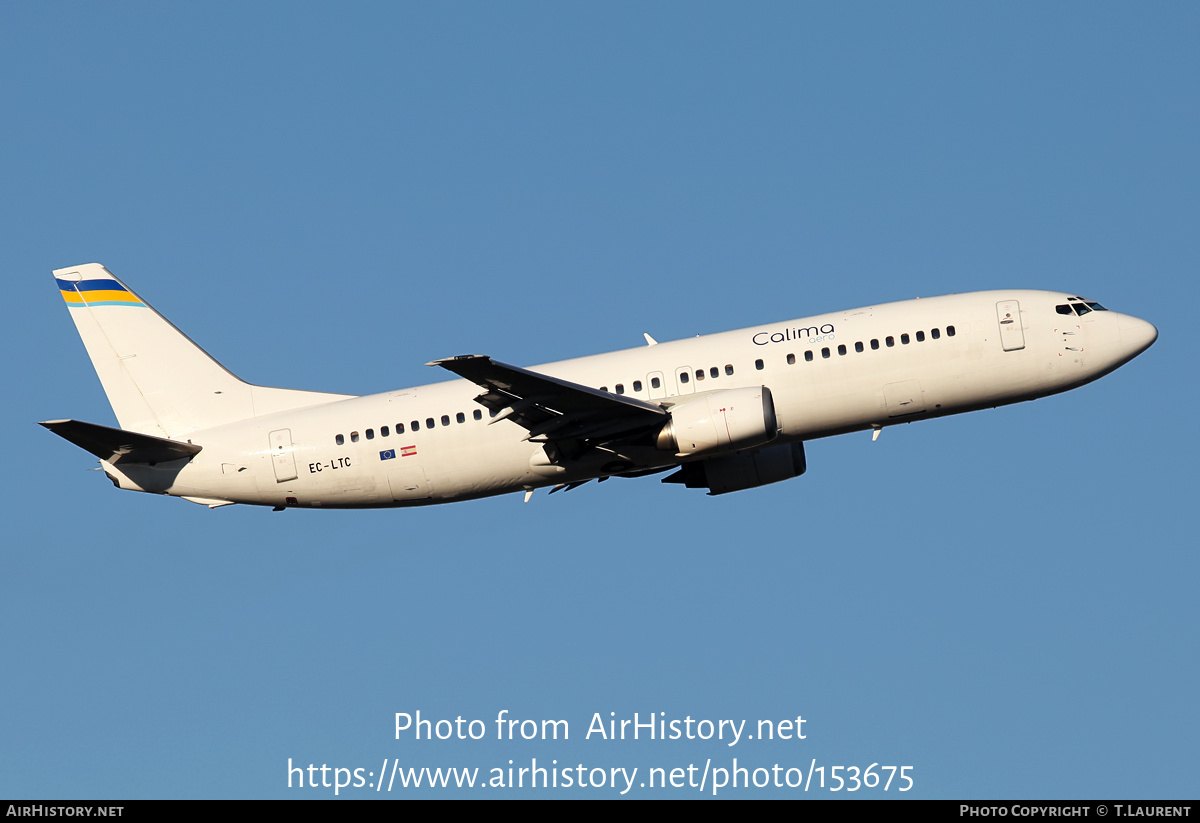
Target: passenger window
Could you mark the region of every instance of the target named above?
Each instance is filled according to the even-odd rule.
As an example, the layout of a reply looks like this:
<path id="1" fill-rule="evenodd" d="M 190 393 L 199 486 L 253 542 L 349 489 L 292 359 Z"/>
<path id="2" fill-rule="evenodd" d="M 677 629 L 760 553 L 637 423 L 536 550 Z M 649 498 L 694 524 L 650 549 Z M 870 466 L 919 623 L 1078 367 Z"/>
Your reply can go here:
<path id="1" fill-rule="evenodd" d="M 726 376 L 732 376 L 734 373 L 734 367 L 730 364 L 726 364 L 724 368 Z"/>
<path id="2" fill-rule="evenodd" d="M 441 424 L 444 426 L 449 426 L 450 422 L 450 419 L 448 415 L 441 415 Z"/>
<path id="3" fill-rule="evenodd" d="M 625 394 L 624 384 L 616 384 L 615 388 L 616 394 L 621 395 Z"/>
<path id="4" fill-rule="evenodd" d="M 475 409 L 473 412 L 473 419 L 478 421 L 482 419 L 482 411 L 479 409 Z"/>
<path id="5" fill-rule="evenodd" d="M 757 359 L 755 362 L 755 366 L 757 370 L 764 370 L 764 361 L 761 359 Z"/>
<path id="6" fill-rule="evenodd" d="M 435 423 L 434 418 L 431 417 L 426 419 L 425 423 L 427 429 L 431 429 L 435 428 Z"/>
<path id="7" fill-rule="evenodd" d="M 903 345 L 907 345 L 911 342 L 908 334 L 904 332 L 901 336 L 900 340 Z"/>
<path id="8" fill-rule="evenodd" d="M 804 353 L 804 360 L 809 363 L 811 363 L 813 359 L 812 349 L 810 349 Z"/>
<path id="9" fill-rule="evenodd" d="M 894 338 L 890 336 L 885 338 L 885 343 L 887 347 L 894 347 L 895 343 Z"/>
<path id="10" fill-rule="evenodd" d="M 406 431 L 403 423 L 397 423 L 395 428 L 397 434 L 402 434 Z"/>
<path id="11" fill-rule="evenodd" d="M 411 421 L 411 428 L 413 432 L 419 431 L 420 428 L 419 421 L 413 420 L 415 421 Z"/>
<path id="12" fill-rule="evenodd" d="M 639 380 L 635 380 L 633 384 L 633 390 L 636 392 L 641 392 L 643 387 L 643 383 Z"/>
<path id="13" fill-rule="evenodd" d="M 651 380 L 651 387 L 657 389 L 661 387 L 661 380 L 657 377 L 653 377 Z"/>
<path id="14" fill-rule="evenodd" d="M 796 361 L 795 355 L 792 352 L 787 355 L 786 361 L 788 365 L 794 365 Z"/>
<path id="15" fill-rule="evenodd" d="M 385 438 L 389 436 L 390 432 L 389 427 L 385 425 L 381 427 L 380 433 L 381 437 Z"/>
<path id="16" fill-rule="evenodd" d="M 705 374 L 703 369 L 698 369 L 696 372 L 696 377 L 697 381 L 703 381 L 705 378 Z"/>
<path id="17" fill-rule="evenodd" d="M 925 339 L 925 335 L 923 331 L 918 331 L 916 334 L 916 338 L 917 342 L 923 342 Z"/>
<path id="18" fill-rule="evenodd" d="M 465 423 L 465 417 L 464 413 L 460 412 L 456 414 L 456 422 L 460 424 Z"/>
<path id="19" fill-rule="evenodd" d="M 679 373 L 679 379 L 682 384 L 687 384 L 689 381 L 689 374 L 685 371 Z"/>
<path id="20" fill-rule="evenodd" d="M 710 367 L 710 376 L 715 379 L 719 376 L 719 369 L 716 367 Z"/>
<path id="21" fill-rule="evenodd" d="M 940 338 L 940 330 L 937 328 L 933 328 L 930 333 L 932 339 L 936 340 Z"/>
<path id="22" fill-rule="evenodd" d="M 872 339 L 870 342 L 871 350 L 878 350 L 880 346 L 878 339 Z"/>
<path id="23" fill-rule="evenodd" d="M 335 443 L 339 446 L 344 445 L 345 439 L 343 434 L 337 434 L 335 438 Z"/>
<path id="24" fill-rule="evenodd" d="M 826 347 L 821 349 L 821 353 L 823 358 L 829 358 L 831 355 L 830 349 Z"/>
<path id="25" fill-rule="evenodd" d="M 861 342 L 855 342 L 855 351 L 859 353 L 864 352 L 864 344 Z"/>
<path id="26" fill-rule="evenodd" d="M 355 431 L 351 433 L 351 442 L 358 442 L 360 438 L 359 433 Z"/>
<path id="27" fill-rule="evenodd" d="M 845 355 L 847 352 L 846 345 L 842 344 L 837 347 L 839 355 Z"/>
<path id="28" fill-rule="evenodd" d="M 374 440 L 374 429 L 368 429 L 365 431 L 366 439 L 369 440 Z"/>
<path id="29" fill-rule="evenodd" d="M 605 386 L 601 386 L 600 389 L 600 391 L 607 392 L 608 390 L 609 389 Z"/>
<path id="30" fill-rule="evenodd" d="M 947 336 L 951 337 L 955 336 L 955 327 L 951 325 L 952 326 L 948 326 L 946 330 Z"/>

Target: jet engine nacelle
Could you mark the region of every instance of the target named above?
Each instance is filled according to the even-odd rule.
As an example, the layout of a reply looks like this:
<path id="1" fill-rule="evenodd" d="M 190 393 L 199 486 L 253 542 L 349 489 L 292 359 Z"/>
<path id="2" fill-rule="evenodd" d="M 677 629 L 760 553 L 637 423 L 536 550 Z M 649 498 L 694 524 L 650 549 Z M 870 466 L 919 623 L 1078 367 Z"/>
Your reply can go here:
<path id="1" fill-rule="evenodd" d="M 699 454 L 741 450 L 763 445 L 775 438 L 778 428 L 771 390 L 763 386 L 717 391 L 675 406 L 671 410 L 669 422 L 660 431 L 657 440 L 658 448 L 671 451 L 681 457 Z"/>
<path id="2" fill-rule="evenodd" d="M 766 485 L 795 477 L 805 473 L 806 461 L 802 442 L 777 445 L 738 454 L 717 456 L 684 464 L 678 473 L 663 479 L 663 483 L 680 483 L 689 488 L 708 488 L 711 496 Z"/>

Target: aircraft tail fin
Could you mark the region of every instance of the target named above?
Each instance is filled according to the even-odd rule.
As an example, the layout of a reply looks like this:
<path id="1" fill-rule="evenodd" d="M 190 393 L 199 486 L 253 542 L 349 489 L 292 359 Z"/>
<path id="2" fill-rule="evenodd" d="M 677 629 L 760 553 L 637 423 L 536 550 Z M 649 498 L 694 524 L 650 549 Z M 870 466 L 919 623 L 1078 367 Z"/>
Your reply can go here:
<path id="1" fill-rule="evenodd" d="M 53 274 L 122 430 L 172 438 L 188 432 L 271 413 L 345 399 L 343 395 L 252 386 L 237 378 L 103 267 L 95 263 L 55 270 Z"/>

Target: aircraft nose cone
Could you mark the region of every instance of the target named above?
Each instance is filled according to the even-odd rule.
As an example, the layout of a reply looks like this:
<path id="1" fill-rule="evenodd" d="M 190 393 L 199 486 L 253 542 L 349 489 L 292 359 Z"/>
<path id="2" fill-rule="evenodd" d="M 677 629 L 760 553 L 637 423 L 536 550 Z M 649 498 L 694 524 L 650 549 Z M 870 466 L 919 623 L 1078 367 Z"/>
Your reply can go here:
<path id="1" fill-rule="evenodd" d="M 1126 315 L 1122 315 L 1119 322 L 1119 326 L 1122 343 L 1130 348 L 1135 356 L 1150 347 L 1156 340 L 1158 336 L 1158 331 L 1154 325 L 1138 318 Z"/>

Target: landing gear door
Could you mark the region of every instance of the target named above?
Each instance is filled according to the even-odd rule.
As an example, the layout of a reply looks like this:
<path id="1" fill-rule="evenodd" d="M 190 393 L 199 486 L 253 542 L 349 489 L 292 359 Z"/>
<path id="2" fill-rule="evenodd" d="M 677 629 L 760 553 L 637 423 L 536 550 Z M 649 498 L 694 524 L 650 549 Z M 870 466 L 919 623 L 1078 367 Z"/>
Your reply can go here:
<path id="1" fill-rule="evenodd" d="M 277 482 L 281 483 L 296 479 L 297 475 L 293 445 L 289 428 L 270 432 L 270 440 L 273 466 Z"/>
<path id="2" fill-rule="evenodd" d="M 997 302 L 997 317 L 999 325 L 1002 346 L 1004 351 L 1022 350 L 1025 346 L 1020 310 L 1018 300 Z"/>

